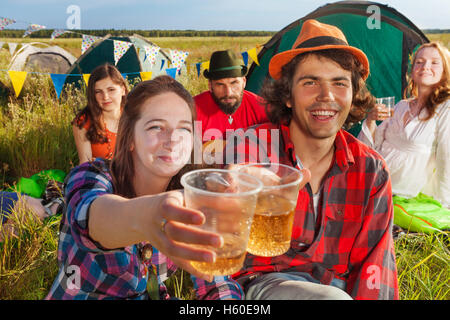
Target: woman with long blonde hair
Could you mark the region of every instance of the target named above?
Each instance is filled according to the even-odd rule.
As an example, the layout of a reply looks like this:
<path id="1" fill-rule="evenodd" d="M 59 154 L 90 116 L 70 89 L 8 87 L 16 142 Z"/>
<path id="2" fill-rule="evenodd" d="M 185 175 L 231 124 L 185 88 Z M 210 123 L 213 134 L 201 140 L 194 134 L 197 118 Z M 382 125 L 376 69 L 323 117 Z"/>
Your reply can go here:
<path id="1" fill-rule="evenodd" d="M 396 104 L 393 116 L 388 115 L 381 105 L 376 105 L 365 120 L 358 138 L 376 149 L 385 159 L 389 167 L 391 176 L 393 193 L 406 198 L 414 198 L 421 192 L 436 199 L 445 207 L 450 208 L 450 90 L 449 79 L 450 75 L 449 50 L 437 42 L 425 43 L 418 48 L 413 58 L 408 87 L 405 91 L 405 99 Z M 377 127 L 375 120 L 385 120 Z"/>

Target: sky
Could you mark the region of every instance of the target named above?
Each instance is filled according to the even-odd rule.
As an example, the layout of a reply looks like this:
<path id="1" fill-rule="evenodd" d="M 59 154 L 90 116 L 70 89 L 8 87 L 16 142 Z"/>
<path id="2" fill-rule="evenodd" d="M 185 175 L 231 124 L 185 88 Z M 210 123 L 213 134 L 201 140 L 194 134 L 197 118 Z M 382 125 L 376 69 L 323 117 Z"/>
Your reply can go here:
<path id="1" fill-rule="evenodd" d="M 297 19 L 301 18 L 321 6 L 334 1 L 329 0 L 182 0 L 47 0 L 0 0 L 0 17 L 13 18 L 18 22 L 5 28 L 25 29 L 30 23 L 43 25 L 50 29 L 121 29 L 140 29 L 149 30 L 153 29 L 172 30 L 253 30 L 278 31 Z M 421 29 L 450 29 L 450 0 L 393 0 L 378 2 L 388 5 L 403 14 Z M 79 9 L 79 17 L 75 11 L 68 10 L 74 6 Z"/>

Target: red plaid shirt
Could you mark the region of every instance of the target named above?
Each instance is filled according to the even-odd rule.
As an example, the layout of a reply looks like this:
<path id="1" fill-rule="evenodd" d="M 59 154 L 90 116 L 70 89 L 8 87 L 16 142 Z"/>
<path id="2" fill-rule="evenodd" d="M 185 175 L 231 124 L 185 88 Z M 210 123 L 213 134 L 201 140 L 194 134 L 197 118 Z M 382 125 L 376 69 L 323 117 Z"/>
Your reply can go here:
<path id="1" fill-rule="evenodd" d="M 290 250 L 282 255 L 274 257 L 263 257 L 247 254 L 243 268 L 231 278 L 236 279 L 246 275 L 273 272 L 307 272 L 322 283 L 328 285 L 336 277 L 346 282 L 346 291 L 355 299 L 398 299 L 398 286 L 393 239 L 392 235 L 393 215 L 391 184 L 387 166 L 381 156 L 348 133 L 342 130 L 337 133 L 335 141 L 335 150 L 333 163 L 324 180 L 316 219 L 314 213 L 312 193 L 309 183 L 299 191 Z M 297 166 L 293 142 L 289 139 L 289 127 L 264 124 L 234 133 L 238 141 L 234 145 L 232 139 L 227 139 L 226 163 L 259 162 L 267 162 L 280 163 Z M 198 297 L 204 299 L 210 297 L 217 296 L 215 288 L 231 287 L 236 286 L 234 280 L 228 279 L 228 283 L 203 283 L 198 279 L 195 286 L 206 295 Z"/>

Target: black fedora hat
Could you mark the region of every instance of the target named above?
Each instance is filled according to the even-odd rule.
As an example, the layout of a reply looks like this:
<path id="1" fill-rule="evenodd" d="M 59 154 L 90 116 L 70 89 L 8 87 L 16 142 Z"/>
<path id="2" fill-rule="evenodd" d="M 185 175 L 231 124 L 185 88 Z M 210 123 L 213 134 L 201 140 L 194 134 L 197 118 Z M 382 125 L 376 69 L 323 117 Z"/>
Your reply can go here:
<path id="1" fill-rule="evenodd" d="M 210 62 L 209 69 L 205 70 L 203 74 L 207 79 L 214 80 L 226 78 L 230 78 L 239 77 L 245 76 L 247 72 L 247 66 L 243 65 L 241 60 L 237 58 L 234 52 L 228 50 L 223 51 L 218 51 L 214 52 L 211 56 Z"/>

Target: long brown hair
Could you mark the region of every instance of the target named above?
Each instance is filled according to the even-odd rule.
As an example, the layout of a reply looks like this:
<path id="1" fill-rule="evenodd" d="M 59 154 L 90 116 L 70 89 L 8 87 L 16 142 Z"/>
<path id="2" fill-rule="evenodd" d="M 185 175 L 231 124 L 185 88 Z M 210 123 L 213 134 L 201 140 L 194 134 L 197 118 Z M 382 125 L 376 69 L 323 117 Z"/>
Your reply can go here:
<path id="1" fill-rule="evenodd" d="M 95 92 L 95 85 L 97 81 L 102 80 L 109 77 L 113 83 L 123 86 L 125 90 L 125 95 L 122 97 L 121 106 L 122 111 L 126 101 L 126 96 L 128 93 L 128 85 L 118 69 L 114 65 L 108 64 L 101 65 L 95 68 L 92 72 L 89 79 L 87 91 L 87 105 L 76 116 L 72 123 L 77 125 L 81 129 L 89 119 L 90 123 L 90 126 L 86 133 L 87 139 L 92 143 L 106 143 L 107 139 L 105 129 L 101 117 L 103 112 L 96 99 Z"/>
<path id="2" fill-rule="evenodd" d="M 192 114 L 192 123 L 195 118 L 195 107 L 193 99 L 189 92 L 178 82 L 169 76 L 163 75 L 150 80 L 139 83 L 129 94 L 119 122 L 115 151 L 115 155 L 111 163 L 111 172 L 116 194 L 129 198 L 137 197 L 133 185 L 133 180 L 135 175 L 134 168 L 134 164 L 130 147 L 134 141 L 134 130 L 136 123 L 141 118 L 141 107 L 146 100 L 157 95 L 168 92 L 173 92 L 185 101 L 188 105 Z M 192 167 L 191 165 L 186 165 L 172 178 L 167 189 L 170 190 L 178 188 L 181 175 Z"/>
<path id="3" fill-rule="evenodd" d="M 431 93 L 426 99 L 424 107 L 427 109 L 428 113 L 427 117 L 420 120 L 426 121 L 430 119 L 434 116 L 437 106 L 448 99 L 450 96 L 450 86 L 449 82 L 450 76 L 450 63 L 449 50 L 443 46 L 438 42 L 430 42 L 422 45 L 417 49 L 412 61 L 411 68 L 411 74 L 407 77 L 408 81 L 408 85 L 405 89 L 404 94 L 404 98 L 406 99 L 411 96 L 418 97 L 418 90 L 417 86 L 414 82 L 411 75 L 416 61 L 417 56 L 420 51 L 425 48 L 435 48 L 439 53 L 441 57 L 443 65 L 443 73 L 440 82 L 436 84 Z"/>
<path id="4" fill-rule="evenodd" d="M 269 120 L 275 124 L 288 124 L 292 117 L 292 108 L 288 108 L 286 103 L 292 99 L 293 78 L 298 64 L 305 60 L 309 55 L 315 55 L 332 60 L 339 64 L 344 70 L 351 71 L 351 75 L 353 94 L 352 107 L 344 125 L 346 129 L 350 128 L 357 122 L 363 119 L 369 110 L 374 106 L 375 100 L 367 88 L 362 76 L 365 70 L 362 64 L 350 53 L 346 51 L 337 49 L 327 49 L 318 51 L 308 52 L 298 55 L 282 68 L 280 79 L 275 81 L 267 79 L 264 83 L 261 91 L 261 95 L 266 101 L 266 109 Z"/>

